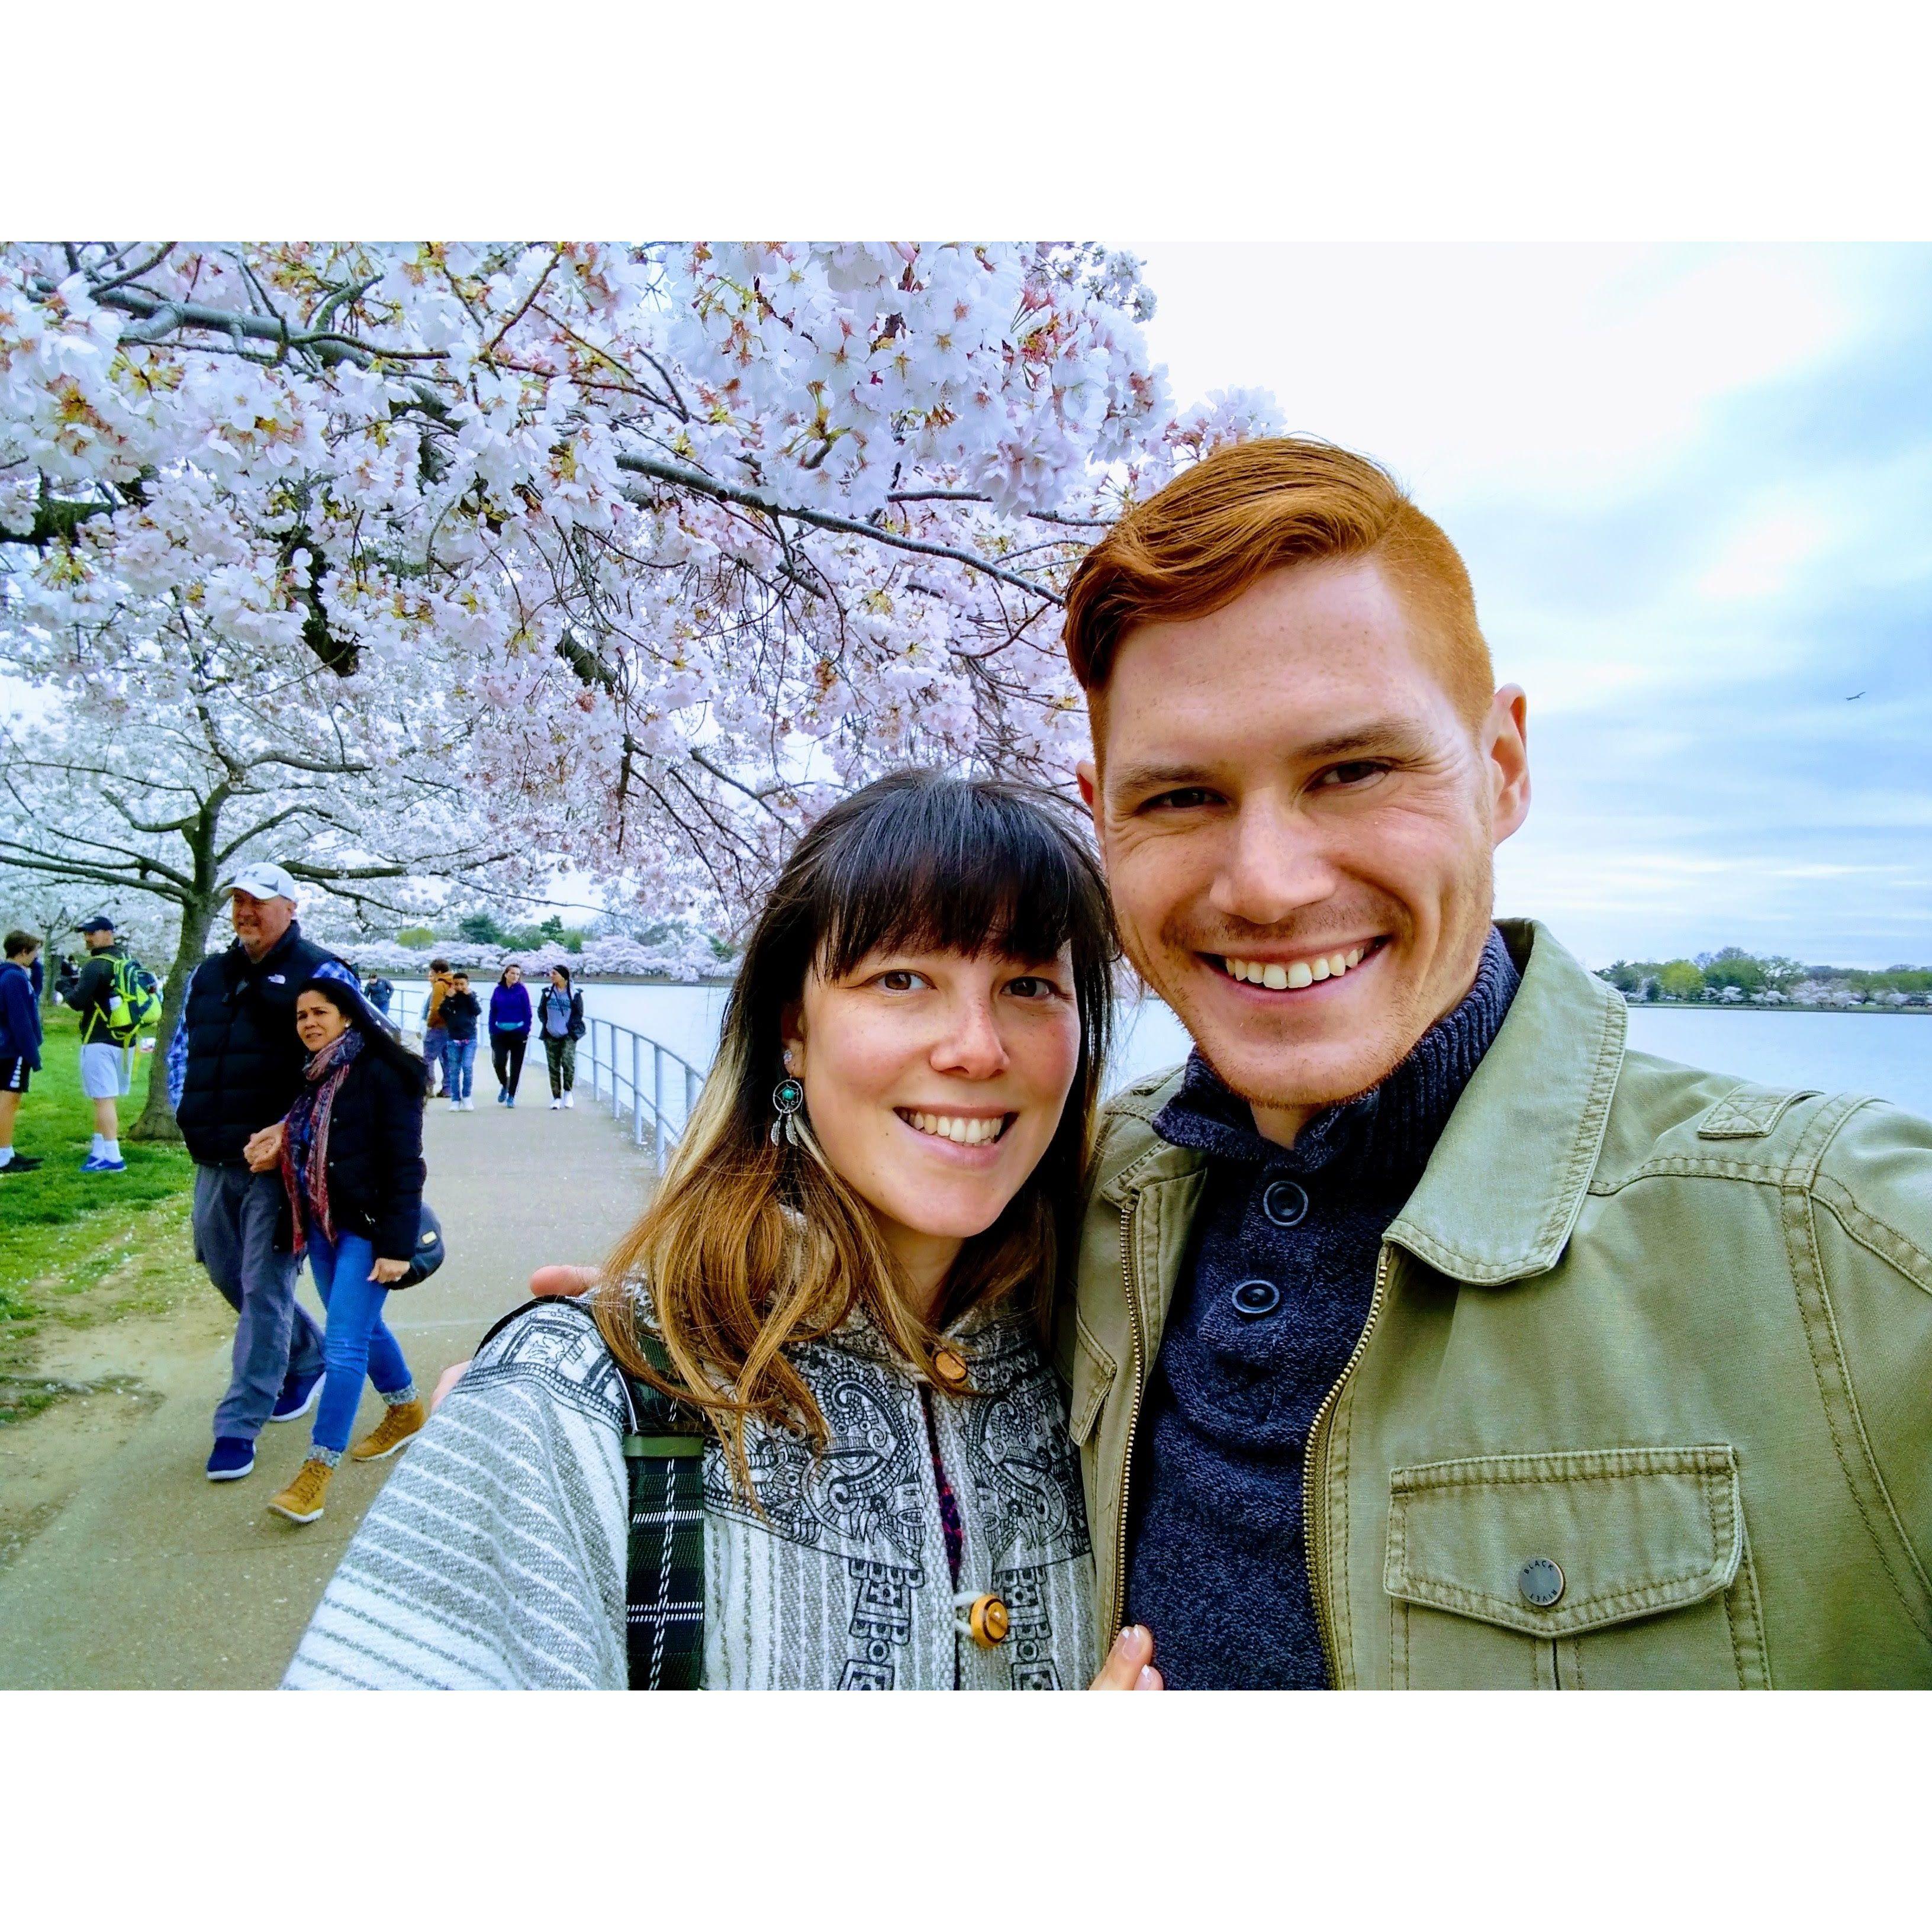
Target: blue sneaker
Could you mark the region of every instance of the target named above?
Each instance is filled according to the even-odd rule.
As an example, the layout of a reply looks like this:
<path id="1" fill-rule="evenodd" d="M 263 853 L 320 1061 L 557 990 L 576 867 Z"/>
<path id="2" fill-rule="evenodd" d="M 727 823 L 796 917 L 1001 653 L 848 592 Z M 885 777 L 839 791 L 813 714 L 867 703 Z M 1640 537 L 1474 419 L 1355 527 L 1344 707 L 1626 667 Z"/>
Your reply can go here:
<path id="1" fill-rule="evenodd" d="M 324 1378 L 324 1372 L 320 1371 L 308 1376 L 289 1375 L 285 1379 L 269 1420 L 272 1423 L 292 1422 L 307 1414 L 316 1404 Z"/>
<path id="2" fill-rule="evenodd" d="M 506 1095 L 506 1104 L 513 1109 L 515 1104 L 514 1095 Z"/>
<path id="3" fill-rule="evenodd" d="M 109 1160 L 98 1156 L 90 1155 L 79 1170 L 83 1173 L 118 1173 L 127 1171 L 124 1160 Z"/>
<path id="4" fill-rule="evenodd" d="M 217 1438 L 205 1468 L 208 1479 L 215 1481 L 233 1480 L 248 1476 L 255 1465 L 255 1448 L 253 1442 L 242 1438 Z"/>

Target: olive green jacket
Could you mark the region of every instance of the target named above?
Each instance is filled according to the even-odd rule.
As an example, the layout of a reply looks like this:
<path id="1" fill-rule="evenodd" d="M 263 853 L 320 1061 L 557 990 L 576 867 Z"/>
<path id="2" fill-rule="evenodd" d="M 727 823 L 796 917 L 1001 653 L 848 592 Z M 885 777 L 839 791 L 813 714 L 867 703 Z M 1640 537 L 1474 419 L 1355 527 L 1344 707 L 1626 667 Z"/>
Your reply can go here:
<path id="1" fill-rule="evenodd" d="M 1772 1090 L 1624 1051 L 1624 1004 L 1534 924 L 1503 926 L 1523 980 L 1501 1030 L 1454 1110 L 1418 1187 L 1385 1234 L 1367 1328 L 1312 1430 L 1305 1470 L 1310 1573 L 1333 1682 L 1341 1687 L 1714 1687 L 1932 1685 L 1932 1124 L 1866 1097 Z M 1178 1085 L 1176 1072 L 1124 1092 L 1104 1117 L 1080 1253 L 1076 1306 L 1062 1306 L 1057 1339 L 1085 1478 L 1103 1638 L 1123 1620 L 1128 1479 L 1142 1401 L 1203 1189 L 1204 1156 L 1160 1140 L 1150 1123 Z"/>

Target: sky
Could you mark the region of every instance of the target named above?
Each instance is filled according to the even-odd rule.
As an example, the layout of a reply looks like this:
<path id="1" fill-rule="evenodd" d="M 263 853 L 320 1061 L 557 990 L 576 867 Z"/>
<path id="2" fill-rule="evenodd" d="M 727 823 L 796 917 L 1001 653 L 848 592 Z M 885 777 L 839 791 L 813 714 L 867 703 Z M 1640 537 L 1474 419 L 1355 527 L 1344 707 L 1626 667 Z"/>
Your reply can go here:
<path id="1" fill-rule="evenodd" d="M 1289 427 L 1363 449 L 1391 468 L 1464 553 L 1499 676 L 1528 692 L 1534 800 L 1528 824 L 1498 854 L 1498 911 L 1543 918 L 1588 963 L 1694 954 L 1732 944 L 1822 964 L 1932 963 L 1932 249 L 1921 246 L 1692 248 L 1265 245 L 1136 242 L 1160 304 L 1147 334 L 1180 401 L 1232 386 L 1272 389 Z"/>

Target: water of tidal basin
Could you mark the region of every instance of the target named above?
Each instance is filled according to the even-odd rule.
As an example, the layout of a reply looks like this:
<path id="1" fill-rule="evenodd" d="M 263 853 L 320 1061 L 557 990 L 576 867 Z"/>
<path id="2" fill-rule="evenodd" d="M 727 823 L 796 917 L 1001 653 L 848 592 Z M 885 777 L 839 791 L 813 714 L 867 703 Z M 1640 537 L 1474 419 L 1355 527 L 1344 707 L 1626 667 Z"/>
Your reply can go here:
<path id="1" fill-rule="evenodd" d="M 1629 1042 L 1635 1050 L 1769 1085 L 1853 1090 L 1874 1095 L 1932 1118 L 1932 1015 L 1801 1012 L 1636 1006 L 1630 1008 Z M 702 1070 L 714 1048 L 727 990 L 724 986 L 585 984 L 586 1012 L 656 1039 Z M 1172 1012 L 1159 1000 L 1124 1004 L 1110 1088 L 1178 1063 L 1187 1052 L 1187 1038 Z"/>

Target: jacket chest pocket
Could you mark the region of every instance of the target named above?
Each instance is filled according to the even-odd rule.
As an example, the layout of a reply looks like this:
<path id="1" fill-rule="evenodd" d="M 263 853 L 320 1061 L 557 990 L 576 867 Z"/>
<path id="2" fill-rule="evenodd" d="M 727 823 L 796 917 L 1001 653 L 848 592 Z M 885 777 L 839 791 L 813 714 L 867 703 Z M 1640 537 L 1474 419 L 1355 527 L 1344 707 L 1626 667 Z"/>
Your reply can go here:
<path id="1" fill-rule="evenodd" d="M 1396 1688 L 1768 1688 L 1769 1676 L 1732 1450 L 1725 1444 L 1492 1456 L 1394 1470 L 1384 1584 L 1392 1603 L 1392 1678 Z"/>

